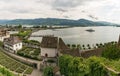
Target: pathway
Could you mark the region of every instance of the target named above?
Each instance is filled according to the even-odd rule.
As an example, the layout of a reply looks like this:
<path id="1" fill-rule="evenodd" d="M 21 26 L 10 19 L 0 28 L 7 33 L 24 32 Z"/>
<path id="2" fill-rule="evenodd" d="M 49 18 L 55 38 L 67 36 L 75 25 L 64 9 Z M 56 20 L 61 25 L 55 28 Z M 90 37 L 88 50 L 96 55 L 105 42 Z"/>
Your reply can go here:
<path id="1" fill-rule="evenodd" d="M 31 75 L 27 75 L 30 76 L 42 76 L 42 72 L 38 71 L 40 70 L 34 69 Z"/>

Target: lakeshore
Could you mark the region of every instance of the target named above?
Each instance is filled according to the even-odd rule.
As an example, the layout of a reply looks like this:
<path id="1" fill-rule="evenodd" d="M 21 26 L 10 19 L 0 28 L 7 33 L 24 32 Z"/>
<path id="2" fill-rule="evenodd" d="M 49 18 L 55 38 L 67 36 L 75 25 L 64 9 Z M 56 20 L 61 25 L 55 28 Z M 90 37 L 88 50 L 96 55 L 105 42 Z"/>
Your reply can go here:
<path id="1" fill-rule="evenodd" d="M 117 41 L 119 36 L 120 30 L 119 32 L 120 28 L 120 27 L 115 27 L 109 26 L 105 27 L 107 26 L 102 27 L 104 26 L 100 26 L 98 27 L 73 27 L 69 28 L 57 29 L 53 30 L 49 29 L 45 30 L 40 30 L 36 32 L 32 33 L 32 35 L 53 35 L 59 37 L 61 37 L 64 41 L 66 44 L 72 44 L 70 45 L 74 44 L 78 44 L 88 46 L 86 45 L 90 44 L 92 48 L 94 46 L 97 44 L 103 43 L 102 44 L 113 41 Z M 40 37 L 31 37 L 28 39 L 32 40 L 36 40 L 40 42 L 41 42 L 42 38 Z M 92 28 L 94 30 L 96 31 L 94 32 L 89 32 L 85 30 L 89 29 Z"/>

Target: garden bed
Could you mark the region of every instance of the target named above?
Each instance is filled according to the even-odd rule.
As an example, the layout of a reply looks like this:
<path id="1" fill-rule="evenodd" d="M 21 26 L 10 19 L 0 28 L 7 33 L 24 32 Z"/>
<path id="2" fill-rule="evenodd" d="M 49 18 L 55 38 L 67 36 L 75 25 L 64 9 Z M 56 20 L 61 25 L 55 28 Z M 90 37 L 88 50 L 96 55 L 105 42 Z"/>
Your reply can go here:
<path id="1" fill-rule="evenodd" d="M 33 72 L 33 69 L 33 68 L 29 66 L 15 60 L 11 58 L 4 54 L 5 53 L 0 52 L 0 65 L 4 66 L 6 68 L 12 70 L 10 71 L 15 71 L 16 73 L 20 73 L 24 74 L 24 73 L 27 69 L 31 68 Z M 25 74 L 31 74 L 32 72 L 28 72 Z"/>
<path id="2" fill-rule="evenodd" d="M 32 48 L 28 47 L 24 47 L 24 48 L 18 51 L 17 54 L 24 57 L 37 60 L 41 60 L 40 57 L 40 49 Z"/>

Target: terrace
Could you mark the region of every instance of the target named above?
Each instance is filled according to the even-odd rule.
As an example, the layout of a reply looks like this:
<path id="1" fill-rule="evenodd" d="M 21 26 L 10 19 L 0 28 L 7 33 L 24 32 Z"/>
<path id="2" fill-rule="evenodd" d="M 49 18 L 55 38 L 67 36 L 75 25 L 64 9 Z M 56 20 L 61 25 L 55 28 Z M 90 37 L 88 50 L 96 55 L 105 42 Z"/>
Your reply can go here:
<path id="1" fill-rule="evenodd" d="M 27 75 L 32 73 L 33 69 L 33 68 L 29 66 L 15 60 L 9 57 L 2 52 L 0 52 L 0 65 L 1 65 L 10 70 L 14 72 L 19 74 L 19 73 L 23 75 Z"/>

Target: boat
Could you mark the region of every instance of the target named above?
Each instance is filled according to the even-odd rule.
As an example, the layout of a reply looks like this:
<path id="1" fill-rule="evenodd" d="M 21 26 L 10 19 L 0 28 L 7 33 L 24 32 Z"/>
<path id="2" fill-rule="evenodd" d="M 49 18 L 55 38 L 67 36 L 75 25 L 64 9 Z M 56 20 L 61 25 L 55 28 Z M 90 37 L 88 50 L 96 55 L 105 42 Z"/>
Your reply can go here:
<path id="1" fill-rule="evenodd" d="M 90 32 L 94 32 L 96 31 L 92 29 L 88 29 L 86 31 Z"/>

